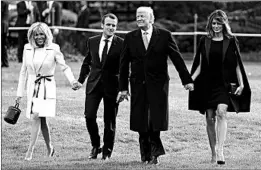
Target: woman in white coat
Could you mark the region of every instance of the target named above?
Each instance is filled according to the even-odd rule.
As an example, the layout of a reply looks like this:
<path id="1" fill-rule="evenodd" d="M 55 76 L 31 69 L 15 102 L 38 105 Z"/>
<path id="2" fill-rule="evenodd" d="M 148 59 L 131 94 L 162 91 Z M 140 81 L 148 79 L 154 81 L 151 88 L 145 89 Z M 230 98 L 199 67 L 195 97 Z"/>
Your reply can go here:
<path id="1" fill-rule="evenodd" d="M 20 73 L 19 78 L 17 93 L 17 97 L 16 101 L 20 103 L 26 84 L 27 88 L 27 104 L 26 117 L 32 120 L 31 133 L 31 137 L 29 147 L 24 160 L 31 160 L 34 148 L 40 129 L 41 129 L 47 148 L 49 157 L 53 156 L 54 152 L 54 148 L 51 141 L 48 125 L 46 121 L 46 117 L 54 117 L 56 110 L 56 85 L 54 75 L 56 64 L 60 65 L 61 70 L 62 70 L 72 86 L 74 87 L 77 83 L 71 70 L 69 66 L 65 62 L 63 54 L 61 53 L 59 45 L 53 43 L 53 37 L 50 28 L 44 23 L 38 22 L 31 25 L 29 29 L 27 34 L 29 43 L 25 45 L 23 55 L 23 61 Z"/>

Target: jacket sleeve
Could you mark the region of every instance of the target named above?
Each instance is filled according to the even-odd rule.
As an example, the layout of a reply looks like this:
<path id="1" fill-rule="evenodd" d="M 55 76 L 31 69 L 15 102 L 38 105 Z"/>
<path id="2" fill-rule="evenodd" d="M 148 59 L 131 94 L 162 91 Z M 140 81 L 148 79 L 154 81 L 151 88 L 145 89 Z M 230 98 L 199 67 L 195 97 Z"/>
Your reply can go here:
<path id="1" fill-rule="evenodd" d="M 87 54 L 83 61 L 81 68 L 80 73 L 78 80 L 78 83 L 79 81 L 82 85 L 83 84 L 88 75 L 90 71 L 91 61 L 90 45 L 90 40 L 88 40 L 87 43 L 87 50 L 86 54 Z"/>
<path id="2" fill-rule="evenodd" d="M 57 45 L 55 45 L 55 59 L 56 63 L 60 66 L 60 68 L 64 73 L 70 83 L 71 85 L 75 79 L 70 67 L 65 63 L 64 56 L 60 50 L 60 47 Z"/>
<path id="3" fill-rule="evenodd" d="M 128 85 L 129 71 L 130 59 L 129 52 L 129 48 L 128 46 L 129 42 L 128 33 L 125 37 L 123 44 L 122 53 L 121 51 L 120 59 L 119 74 L 120 72 L 119 79 L 119 91 L 128 91 Z"/>
<path id="4" fill-rule="evenodd" d="M 27 75 L 26 59 L 25 55 L 25 51 L 24 49 L 23 56 L 23 61 L 20 72 L 19 77 L 18 85 L 17 90 L 17 96 L 22 97 L 23 95 L 26 84 L 28 73 Z"/>
<path id="5" fill-rule="evenodd" d="M 179 51 L 178 47 L 172 36 L 170 32 L 168 32 L 168 50 L 169 56 L 175 67 L 179 74 L 179 76 L 181 80 L 183 85 L 193 82 L 191 77 L 188 71 L 184 61 L 182 57 L 180 52 Z"/>

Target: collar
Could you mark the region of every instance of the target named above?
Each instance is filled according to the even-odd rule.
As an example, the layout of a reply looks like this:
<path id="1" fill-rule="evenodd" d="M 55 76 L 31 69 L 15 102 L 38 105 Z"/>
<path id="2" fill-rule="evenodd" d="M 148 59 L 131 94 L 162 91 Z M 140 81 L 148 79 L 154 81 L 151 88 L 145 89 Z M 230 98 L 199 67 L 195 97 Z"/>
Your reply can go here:
<path id="1" fill-rule="evenodd" d="M 145 31 L 141 29 L 141 30 L 142 36 L 144 32 L 146 32 L 150 35 L 152 35 L 153 28 L 152 24 L 151 24 L 149 29 L 146 31 Z"/>
<path id="2" fill-rule="evenodd" d="M 109 38 L 108 37 L 109 42 L 112 42 L 114 35 L 112 36 Z M 101 41 L 104 41 L 106 38 L 105 39 L 104 35 L 102 35 Z"/>

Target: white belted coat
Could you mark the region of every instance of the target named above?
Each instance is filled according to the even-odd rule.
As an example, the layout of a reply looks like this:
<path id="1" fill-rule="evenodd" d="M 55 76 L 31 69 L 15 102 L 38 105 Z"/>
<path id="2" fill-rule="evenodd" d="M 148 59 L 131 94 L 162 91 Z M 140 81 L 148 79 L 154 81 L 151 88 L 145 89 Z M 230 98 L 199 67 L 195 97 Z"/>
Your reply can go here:
<path id="1" fill-rule="evenodd" d="M 41 82 L 39 86 L 38 98 L 42 98 L 46 95 L 46 99 L 49 99 L 56 103 L 56 85 L 54 77 L 55 70 L 56 64 L 60 65 L 61 70 L 62 70 L 69 81 L 72 84 L 75 79 L 73 74 L 69 66 L 65 62 L 63 54 L 61 53 L 59 45 L 52 43 L 48 47 L 40 48 L 33 48 L 30 44 L 26 44 L 24 48 L 23 57 L 23 61 L 19 77 L 17 92 L 17 96 L 23 97 L 24 90 L 26 85 L 27 102 L 26 117 L 30 119 L 30 115 L 32 108 L 32 100 L 36 85 L 35 80 L 37 79 L 37 75 L 46 76 L 53 76 L 49 78 L 49 80 L 40 79 Z M 47 109 L 43 109 L 39 115 L 43 115 L 53 117 L 55 116 L 55 106 L 51 114 L 45 113 Z"/>

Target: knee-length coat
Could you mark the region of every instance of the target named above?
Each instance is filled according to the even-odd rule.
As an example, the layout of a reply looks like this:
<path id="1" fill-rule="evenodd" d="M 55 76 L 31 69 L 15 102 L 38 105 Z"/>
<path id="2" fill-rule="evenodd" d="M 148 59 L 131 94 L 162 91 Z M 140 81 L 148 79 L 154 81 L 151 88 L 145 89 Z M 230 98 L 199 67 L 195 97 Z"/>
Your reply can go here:
<path id="1" fill-rule="evenodd" d="M 24 90 L 26 85 L 27 102 L 26 117 L 30 119 L 30 115 L 32 107 L 32 99 L 36 84 L 35 81 L 37 78 L 38 73 L 42 76 L 53 76 L 48 78 L 48 80 L 40 79 L 41 83 L 39 87 L 39 98 L 42 98 L 45 93 L 47 99 L 53 99 L 55 103 L 56 95 L 56 83 L 53 75 L 55 72 L 56 64 L 60 65 L 61 69 L 71 84 L 75 79 L 71 70 L 69 66 L 65 62 L 64 57 L 60 50 L 60 48 L 57 44 L 53 43 L 48 46 L 43 48 L 42 51 L 35 56 L 35 50 L 30 44 L 26 44 L 24 48 L 23 57 L 23 61 L 19 77 L 17 92 L 17 96 L 23 97 Z M 44 115 L 49 113 L 39 113 L 39 115 Z M 37 61 L 33 58 L 37 56 Z M 55 109 L 51 112 L 55 113 Z M 56 115 L 54 115 L 48 115 L 52 117 Z"/>
<path id="2" fill-rule="evenodd" d="M 229 100 L 230 100 L 228 108 L 228 112 L 250 112 L 251 95 L 251 91 L 244 67 L 241 59 L 238 42 L 234 36 L 230 38 L 224 38 L 223 42 L 222 57 L 222 66 L 223 82 L 229 96 Z M 191 75 L 193 75 L 199 65 L 201 59 L 201 71 L 198 77 L 194 81 L 194 91 L 189 91 L 189 110 L 196 110 L 200 111 L 203 115 L 206 109 L 207 99 L 206 89 L 209 83 L 207 81 L 207 74 L 209 58 L 209 54 L 211 43 L 211 39 L 206 36 L 202 36 L 200 40 L 194 60 L 192 66 L 191 71 Z M 244 86 L 243 93 L 239 96 L 229 94 L 230 88 L 230 83 L 234 83 L 238 86 L 239 85 L 237 76 L 236 72 L 236 68 L 238 64 L 242 75 Z"/>
<path id="3" fill-rule="evenodd" d="M 130 123 L 130 129 L 134 131 L 144 132 L 148 131 L 148 127 L 154 131 L 165 131 L 168 129 L 169 113 L 168 106 L 169 102 L 168 100 L 169 86 L 168 63 L 168 57 L 170 58 L 179 74 L 183 85 L 190 83 L 193 83 L 191 77 L 182 58 L 177 45 L 169 31 L 153 26 L 152 36 L 147 50 L 145 48 L 142 38 L 141 30 L 138 29 L 126 34 L 123 45 L 123 49 L 120 62 L 120 91 L 128 90 L 128 82 L 130 81 L 131 104 Z M 131 73 L 129 78 L 129 68 Z"/>

